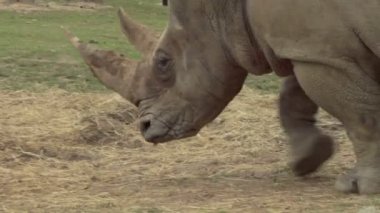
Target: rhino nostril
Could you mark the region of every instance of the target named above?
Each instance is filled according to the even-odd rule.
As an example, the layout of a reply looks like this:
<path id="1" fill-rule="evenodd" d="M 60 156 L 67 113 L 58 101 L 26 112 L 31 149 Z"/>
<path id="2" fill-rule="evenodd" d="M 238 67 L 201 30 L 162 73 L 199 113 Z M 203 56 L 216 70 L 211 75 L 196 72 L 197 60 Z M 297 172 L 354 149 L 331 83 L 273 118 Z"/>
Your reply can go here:
<path id="1" fill-rule="evenodd" d="M 143 133 L 147 131 L 150 127 L 151 125 L 151 121 L 149 120 L 144 120 L 146 121 L 141 121 L 140 126 L 141 133 L 142 131 Z"/>

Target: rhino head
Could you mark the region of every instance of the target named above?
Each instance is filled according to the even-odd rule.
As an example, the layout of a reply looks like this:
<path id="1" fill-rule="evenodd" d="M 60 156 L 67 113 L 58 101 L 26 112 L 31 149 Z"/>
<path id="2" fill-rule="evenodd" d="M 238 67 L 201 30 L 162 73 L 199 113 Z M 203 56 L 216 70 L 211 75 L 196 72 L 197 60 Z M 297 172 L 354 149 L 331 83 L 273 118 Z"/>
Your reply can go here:
<path id="1" fill-rule="evenodd" d="M 213 28 L 213 22 L 196 18 L 204 15 L 199 7 L 202 1 L 192 1 L 191 5 L 182 1 L 171 1 L 169 21 L 165 31 L 158 37 L 146 27 L 134 21 L 120 8 L 119 16 L 123 32 L 138 51 L 142 53 L 143 57 L 140 61 L 134 61 L 114 52 L 95 49 L 81 42 L 76 37 L 69 35 L 71 42 L 78 49 L 96 77 L 106 86 L 115 91 L 139 108 L 139 121 L 142 134 L 148 142 L 160 143 L 196 135 L 202 127 L 217 117 L 226 106 L 241 89 L 247 75 L 246 71 L 233 60 L 229 51 Z M 192 13 L 193 18 L 183 16 L 187 13 Z"/>

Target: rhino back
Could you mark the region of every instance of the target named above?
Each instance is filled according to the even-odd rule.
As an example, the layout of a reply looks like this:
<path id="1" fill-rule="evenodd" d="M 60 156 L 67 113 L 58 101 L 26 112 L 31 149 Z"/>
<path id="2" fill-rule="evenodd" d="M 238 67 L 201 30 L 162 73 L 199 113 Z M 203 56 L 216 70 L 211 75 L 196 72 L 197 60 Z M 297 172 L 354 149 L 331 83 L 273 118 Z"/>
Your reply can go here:
<path id="1" fill-rule="evenodd" d="M 379 58 L 380 56 L 380 22 L 379 24 L 380 16 L 380 0 L 368 0 L 364 2 L 357 0 L 348 2 L 343 0 L 336 0 L 334 6 L 335 10 L 344 21 L 346 23 L 351 27 L 358 36 Z"/>
<path id="2" fill-rule="evenodd" d="M 380 24 L 376 24 L 376 20 L 380 20 L 380 0 L 368 0 L 365 5 L 361 0 L 348 1 L 342 0 L 325 0 L 315 1 L 293 0 L 282 0 L 280 4 L 277 0 L 256 0 L 254 1 L 248 1 L 248 7 L 251 25 L 254 30 L 257 37 L 264 49 L 269 47 L 274 53 L 274 57 L 289 59 L 293 61 L 299 61 L 323 63 L 333 66 L 339 66 L 339 61 L 357 61 L 366 66 L 364 70 L 379 80 L 374 70 L 379 70 L 380 66 L 379 55 L 380 57 Z"/>
<path id="3" fill-rule="evenodd" d="M 380 0 L 368 0 L 364 2 L 358 0 L 349 2 L 350 4 L 343 0 L 339 0 L 335 5 L 337 13 L 342 17 L 344 21 L 350 27 L 357 37 L 362 45 L 364 51 L 358 51 L 354 52 L 356 61 L 359 65 L 367 74 L 378 82 L 380 82 L 380 22 L 379 24 L 380 16 Z"/>

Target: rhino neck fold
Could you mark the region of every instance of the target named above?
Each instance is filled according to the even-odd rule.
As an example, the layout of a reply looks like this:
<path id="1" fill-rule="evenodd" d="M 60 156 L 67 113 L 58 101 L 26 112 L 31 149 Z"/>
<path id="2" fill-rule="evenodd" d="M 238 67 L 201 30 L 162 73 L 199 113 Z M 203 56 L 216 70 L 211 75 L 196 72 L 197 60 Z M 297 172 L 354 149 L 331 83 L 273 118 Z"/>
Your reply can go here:
<path id="1" fill-rule="evenodd" d="M 256 70 L 257 68 L 258 73 L 255 72 L 253 67 L 252 70 L 248 70 L 248 72 L 252 72 L 254 74 L 265 74 L 270 71 L 269 70 L 269 65 L 261 48 L 257 41 L 249 20 L 248 13 L 247 0 L 242 0 L 241 4 L 242 8 L 242 16 L 245 30 L 248 36 L 249 41 L 251 46 L 253 49 L 253 54 L 254 62 L 257 67 Z"/>
<path id="2" fill-rule="evenodd" d="M 217 25 L 212 27 L 217 29 L 216 31 L 220 36 L 221 44 L 225 50 L 227 57 L 234 63 L 243 69 L 248 73 L 259 75 L 265 74 L 270 72 L 269 65 L 258 43 L 252 28 L 251 28 L 246 5 L 248 0 L 230 0 L 225 3 L 223 8 L 215 6 L 214 12 L 217 19 Z M 211 4 L 219 5 L 222 3 L 218 0 Z"/>

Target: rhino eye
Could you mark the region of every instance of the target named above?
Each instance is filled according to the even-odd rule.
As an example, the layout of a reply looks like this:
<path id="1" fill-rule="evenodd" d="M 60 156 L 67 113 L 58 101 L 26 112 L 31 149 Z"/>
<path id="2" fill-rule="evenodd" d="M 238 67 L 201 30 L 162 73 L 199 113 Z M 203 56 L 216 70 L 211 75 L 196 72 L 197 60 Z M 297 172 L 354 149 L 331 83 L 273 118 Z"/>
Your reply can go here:
<path id="1" fill-rule="evenodd" d="M 156 55 L 155 60 L 156 67 L 160 72 L 164 73 L 170 69 L 172 62 L 172 60 L 167 53 L 164 52 L 159 50 Z"/>
<path id="2" fill-rule="evenodd" d="M 171 60 L 168 58 L 160 58 L 158 61 L 158 68 L 162 70 L 166 70 L 169 65 L 169 64 Z"/>

